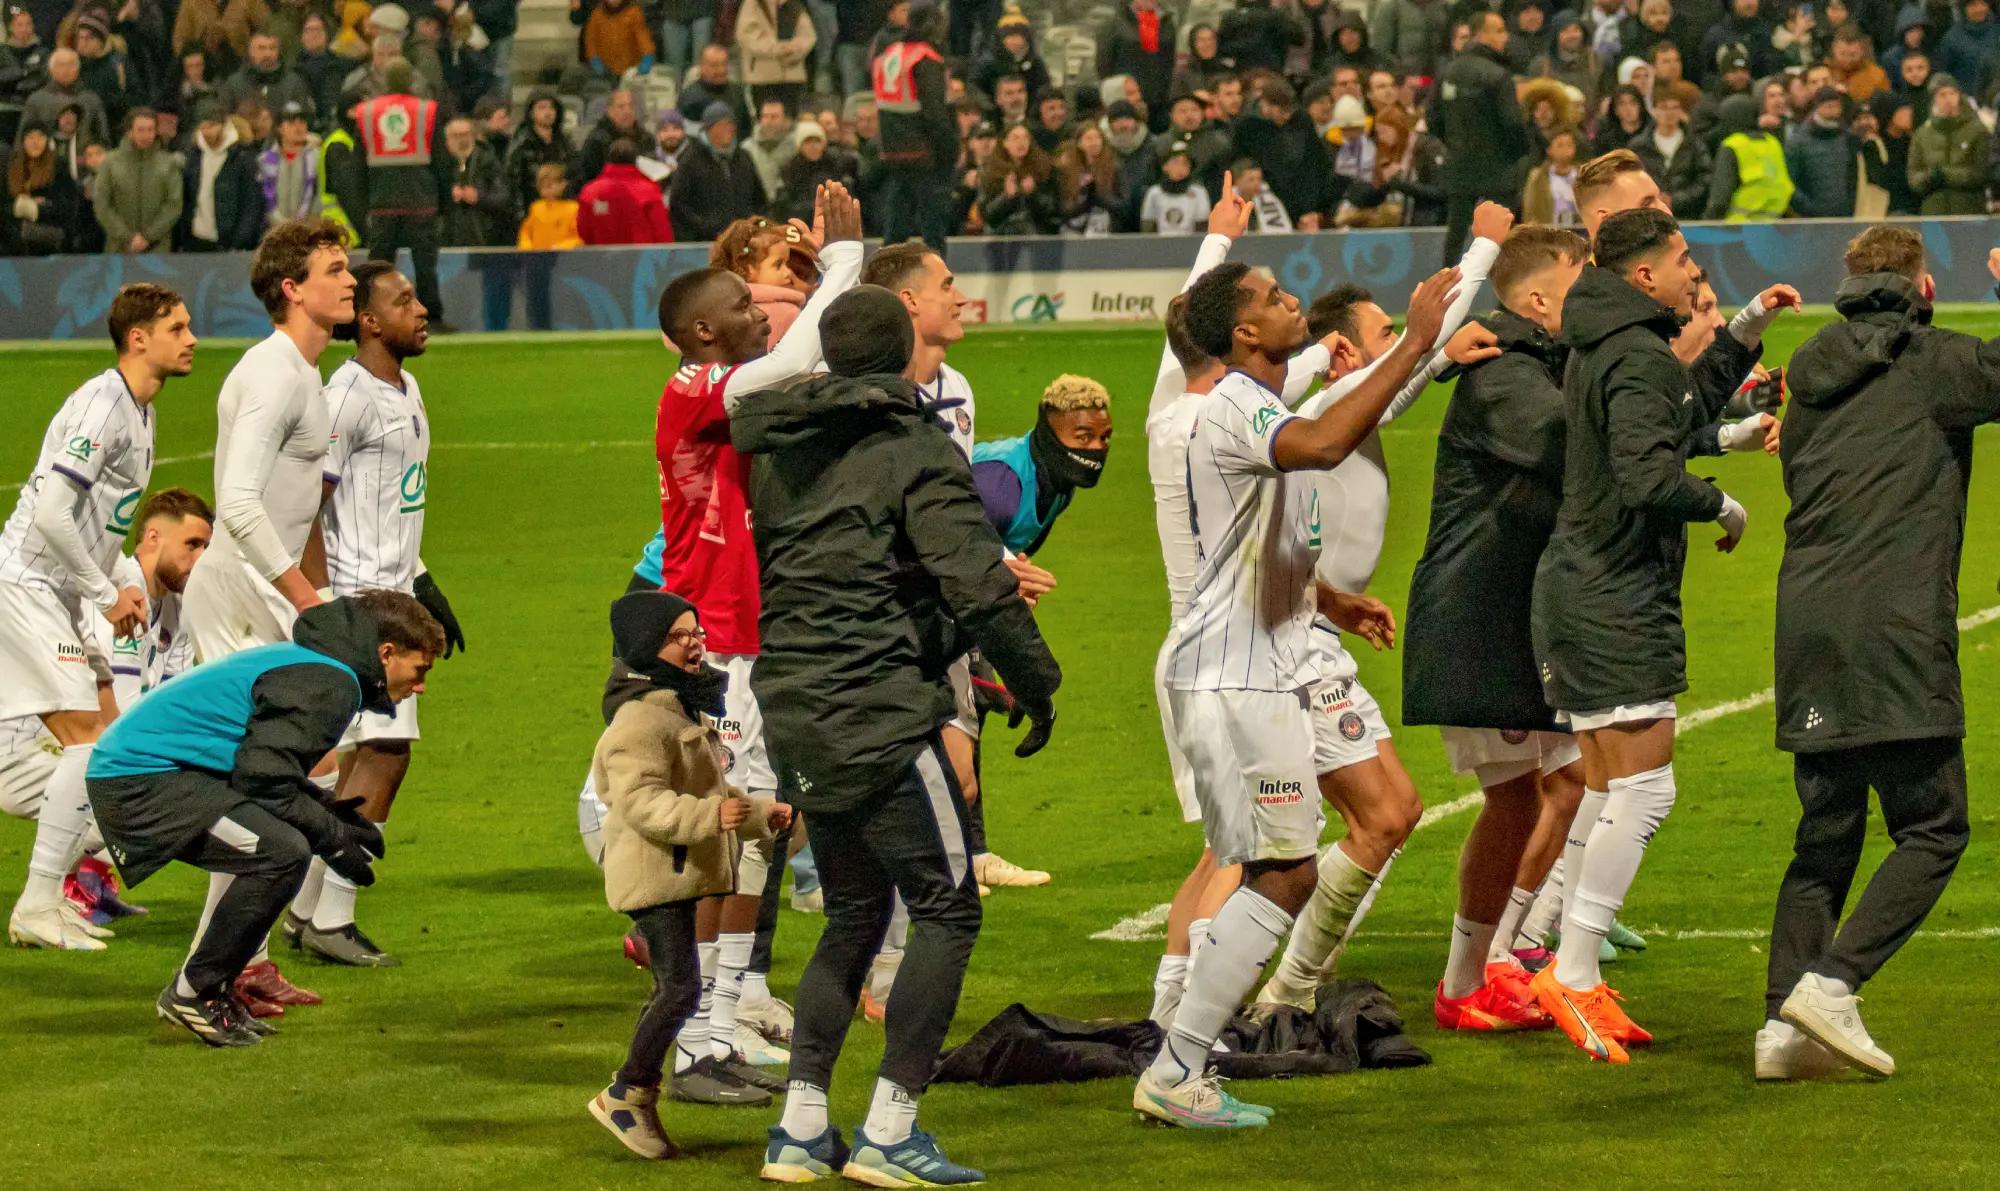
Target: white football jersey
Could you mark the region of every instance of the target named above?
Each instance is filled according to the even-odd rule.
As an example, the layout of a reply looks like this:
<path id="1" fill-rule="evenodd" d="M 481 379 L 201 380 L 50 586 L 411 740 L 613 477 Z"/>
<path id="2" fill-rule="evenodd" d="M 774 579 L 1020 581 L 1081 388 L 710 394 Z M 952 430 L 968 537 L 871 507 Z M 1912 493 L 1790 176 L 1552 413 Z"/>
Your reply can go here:
<path id="1" fill-rule="evenodd" d="M 1172 648 L 1167 684 L 1172 689 L 1289 691 L 1308 688 L 1317 678 L 1312 634 L 1314 565 L 1321 545 L 1317 501 L 1309 476 L 1279 471 L 1272 456 L 1276 434 L 1294 416 L 1277 394 L 1242 372 L 1230 371 L 1196 406 L 1196 418 L 1187 450 L 1190 520 L 1198 554 L 1194 584 Z"/>
<path id="2" fill-rule="evenodd" d="M 67 500 L 86 551 L 108 579 L 148 484 L 154 459 L 154 425 L 149 408 L 135 400 L 122 374 L 115 367 L 95 376 L 67 397 L 46 430 L 37 462 L 0 537 L 0 581 L 52 591 L 70 597 L 91 597 L 58 562 L 32 523 L 39 500 Z"/>
<path id="3" fill-rule="evenodd" d="M 384 382 L 351 358 L 336 370 L 323 391 L 332 431 L 323 468 L 324 478 L 336 485 L 323 515 L 329 584 L 337 596 L 374 587 L 410 592 L 418 570 L 426 497 L 430 430 L 418 383 L 407 371 L 401 373 L 402 387 Z"/>
<path id="4" fill-rule="evenodd" d="M 1148 468 L 1154 495 L 1157 530 L 1161 545 L 1172 618 L 1178 620 L 1186 606 L 1194 582 L 1198 553 L 1189 517 L 1188 470 L 1188 448 L 1198 414 L 1202 395 L 1184 392 L 1147 417 Z"/>
<path id="5" fill-rule="evenodd" d="M 916 385 L 918 401 L 928 406 L 943 402 L 957 402 L 949 408 L 941 409 L 937 415 L 955 444 L 966 458 L 970 459 L 974 442 L 976 413 L 974 396 L 969 382 L 964 375 L 947 364 L 940 363 L 939 374 L 932 382 Z"/>
<path id="6" fill-rule="evenodd" d="M 304 359 L 291 339 L 279 330 L 248 350 L 226 377 L 218 401 L 218 434 L 214 472 L 218 518 L 208 553 L 222 559 L 244 558 L 266 579 L 274 579 L 298 563 L 321 507 L 322 464 L 331 432 L 317 367 Z"/>
<path id="7" fill-rule="evenodd" d="M 110 660 L 115 701 L 121 712 L 129 709 L 142 695 L 193 666 L 192 636 L 181 631 L 180 620 L 181 599 L 179 593 L 166 592 L 158 600 L 149 599 L 147 626 L 135 637 L 115 637 L 109 622 L 100 616 L 88 618 L 98 646 Z M 114 566 L 113 579 L 120 588 L 131 586 L 146 590 L 143 573 L 135 558 L 122 555 Z"/>

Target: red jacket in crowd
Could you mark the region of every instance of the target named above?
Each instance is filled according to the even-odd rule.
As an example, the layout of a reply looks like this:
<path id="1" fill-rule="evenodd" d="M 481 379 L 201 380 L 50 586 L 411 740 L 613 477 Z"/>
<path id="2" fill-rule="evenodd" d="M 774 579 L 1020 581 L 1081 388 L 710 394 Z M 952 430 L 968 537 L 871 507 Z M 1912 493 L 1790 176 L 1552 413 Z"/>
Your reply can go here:
<path id="1" fill-rule="evenodd" d="M 645 177 L 633 164 L 608 164 L 596 179 L 585 185 L 579 194 L 578 233 L 585 245 L 642 244 L 670 243 L 674 238 L 660 187 Z"/>

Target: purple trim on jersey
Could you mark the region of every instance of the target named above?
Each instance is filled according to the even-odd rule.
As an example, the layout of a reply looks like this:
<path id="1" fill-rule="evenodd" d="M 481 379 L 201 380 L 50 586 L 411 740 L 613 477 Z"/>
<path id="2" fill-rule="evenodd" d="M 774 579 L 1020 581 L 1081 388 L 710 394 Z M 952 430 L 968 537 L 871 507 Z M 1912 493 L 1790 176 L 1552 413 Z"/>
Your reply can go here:
<path id="1" fill-rule="evenodd" d="M 973 480 L 987 519 L 1004 540 L 1006 532 L 1018 513 L 1022 498 L 1022 485 L 1019 476 L 1003 462 L 998 460 L 984 460 L 972 463 Z"/>
<path id="2" fill-rule="evenodd" d="M 94 485 L 92 481 L 60 464 L 51 464 L 51 470 L 64 476 L 80 486 L 86 492 L 92 489 Z"/>
<path id="3" fill-rule="evenodd" d="M 1299 415 L 1287 413 L 1277 424 L 1267 439 L 1267 457 L 1274 471 L 1282 473 L 1288 470 L 1282 467 L 1275 457 L 1275 451 L 1277 435 L 1284 425 L 1293 420 L 1301 420 Z"/>
<path id="4" fill-rule="evenodd" d="M 111 669 L 114 675 L 123 675 L 135 677 L 143 677 L 143 671 L 137 668 L 121 667 L 115 666 Z"/>

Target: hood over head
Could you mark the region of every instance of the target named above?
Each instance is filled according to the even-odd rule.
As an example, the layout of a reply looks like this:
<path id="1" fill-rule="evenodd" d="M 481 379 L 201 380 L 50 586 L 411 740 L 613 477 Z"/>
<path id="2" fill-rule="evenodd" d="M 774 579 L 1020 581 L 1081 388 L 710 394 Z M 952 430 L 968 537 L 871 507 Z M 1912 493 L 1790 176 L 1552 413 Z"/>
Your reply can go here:
<path id="1" fill-rule="evenodd" d="M 387 679 L 379 654 L 381 639 L 377 622 L 360 603 L 351 599 L 339 598 L 317 606 L 300 615 L 292 630 L 293 642 L 345 665 L 360 679 L 362 708 L 380 714 L 392 714 L 395 706 L 388 697 Z"/>
<path id="2" fill-rule="evenodd" d="M 1716 130 L 1720 139 L 1736 133 L 1747 133 L 1756 130 L 1760 109 L 1759 99 L 1749 94 L 1736 94 L 1725 98 L 1716 108 Z"/>
<path id="3" fill-rule="evenodd" d="M 1787 373 L 1788 384 L 1797 402 L 1823 408 L 1840 405 L 1894 363 L 1917 327 L 1930 324 L 1933 309 L 1914 282 L 1898 273 L 1880 273 L 1849 276 L 1838 289 L 1835 306 L 1845 321 L 1822 328 L 1793 354 Z"/>

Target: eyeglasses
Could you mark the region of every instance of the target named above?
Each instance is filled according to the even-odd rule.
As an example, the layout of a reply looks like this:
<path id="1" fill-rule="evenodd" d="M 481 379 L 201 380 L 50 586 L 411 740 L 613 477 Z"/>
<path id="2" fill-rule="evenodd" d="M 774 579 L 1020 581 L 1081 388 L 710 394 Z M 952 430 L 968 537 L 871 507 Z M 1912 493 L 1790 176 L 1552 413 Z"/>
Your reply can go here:
<path id="1" fill-rule="evenodd" d="M 707 636 L 706 630 L 698 627 L 691 629 L 673 629 L 667 635 L 667 641 L 686 645 L 690 645 L 698 643 L 705 643 Z"/>

